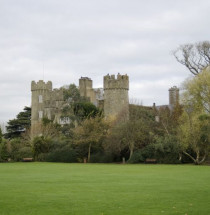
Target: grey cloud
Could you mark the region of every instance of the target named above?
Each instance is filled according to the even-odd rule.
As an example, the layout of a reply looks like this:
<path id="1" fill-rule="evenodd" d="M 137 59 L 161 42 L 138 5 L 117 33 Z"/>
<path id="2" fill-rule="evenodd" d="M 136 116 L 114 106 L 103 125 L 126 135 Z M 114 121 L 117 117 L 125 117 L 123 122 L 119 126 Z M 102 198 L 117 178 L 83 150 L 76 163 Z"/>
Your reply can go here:
<path id="1" fill-rule="evenodd" d="M 26 105 L 30 105 L 30 80 L 44 79 L 53 81 L 54 87 L 58 87 L 71 83 L 78 83 L 79 76 L 88 76 L 92 78 L 95 87 L 101 87 L 103 83 L 103 75 L 110 73 L 127 73 L 130 77 L 130 97 L 142 101 L 146 105 L 151 105 L 154 101 L 158 104 L 168 103 L 168 88 L 172 85 L 179 85 L 190 74 L 183 66 L 179 65 L 171 54 L 172 50 L 176 49 L 180 44 L 208 40 L 210 32 L 208 26 L 210 2 L 206 0 L 199 1 L 195 0 L 180 0 L 174 1 L 160 0 L 156 1 L 152 0 L 87 0 L 59 0 L 35 0 L 2 0 L 0 10 L 0 121 L 6 121 L 17 114 Z"/>

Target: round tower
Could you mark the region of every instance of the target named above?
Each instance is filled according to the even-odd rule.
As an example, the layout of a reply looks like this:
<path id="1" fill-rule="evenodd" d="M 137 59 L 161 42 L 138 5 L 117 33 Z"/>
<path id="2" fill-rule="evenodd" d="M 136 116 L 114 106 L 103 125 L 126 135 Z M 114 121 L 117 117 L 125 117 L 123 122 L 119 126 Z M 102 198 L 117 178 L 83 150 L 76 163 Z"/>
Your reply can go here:
<path id="1" fill-rule="evenodd" d="M 170 88 L 169 91 L 169 105 L 170 109 L 173 109 L 179 102 L 179 88 L 178 88 L 175 86 L 174 86 Z"/>
<path id="2" fill-rule="evenodd" d="M 51 91 L 52 91 L 52 82 L 50 81 L 49 80 L 46 84 L 43 80 L 39 80 L 37 83 L 34 81 L 31 82 L 31 93 L 32 91 L 31 98 L 31 128 L 32 134 L 34 134 L 37 122 L 38 124 L 44 116 L 45 101 L 49 100 Z"/>
<path id="3" fill-rule="evenodd" d="M 105 117 L 109 116 L 113 116 L 115 117 L 121 113 L 123 117 L 124 115 L 124 119 L 128 119 L 129 117 L 129 100 L 128 96 L 129 84 L 129 77 L 126 75 L 120 75 L 119 72 L 116 79 L 114 75 L 109 76 L 111 75 L 104 76 L 104 111 Z"/>

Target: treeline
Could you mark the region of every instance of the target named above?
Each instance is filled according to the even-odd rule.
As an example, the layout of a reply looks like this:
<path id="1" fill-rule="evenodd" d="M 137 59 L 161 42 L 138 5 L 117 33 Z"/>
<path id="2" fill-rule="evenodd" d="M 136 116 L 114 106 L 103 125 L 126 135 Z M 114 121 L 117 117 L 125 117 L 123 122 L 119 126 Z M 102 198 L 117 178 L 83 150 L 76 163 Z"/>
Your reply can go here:
<path id="1" fill-rule="evenodd" d="M 188 160 L 180 160 L 180 150 L 178 146 L 174 131 L 175 121 L 172 120 L 178 112 L 181 107 L 179 106 L 172 112 L 167 108 L 158 111 L 161 116 L 161 123 L 154 120 L 158 110 L 151 108 L 134 105 L 130 105 L 130 119 L 127 121 L 124 120 L 123 113 L 116 119 L 105 119 L 98 109 L 93 116 L 91 108 L 89 114 L 85 111 L 83 115 L 80 109 L 80 116 L 74 116 L 75 121 L 72 120 L 70 124 L 62 126 L 55 124 L 48 119 L 44 119 L 39 127 L 40 135 L 31 139 L 30 127 L 27 131 L 19 127 L 19 135 L 17 131 L 5 134 L 7 138 L 2 138 L 0 155 L 1 161 L 22 161 L 23 158 L 33 157 L 37 161 L 60 162 L 89 162 L 94 163 L 122 162 L 123 158 L 130 163 L 138 163 L 145 162 L 147 158 L 155 159 L 160 163 L 173 163 L 188 162 Z M 25 107 L 24 111 L 29 116 L 30 109 Z M 91 105 L 87 102 L 83 102 L 83 105 Z M 168 124 L 163 126 L 162 123 L 166 123 L 166 120 Z M 20 120 L 18 116 L 16 121 Z M 171 132 L 170 136 L 167 132 Z"/>

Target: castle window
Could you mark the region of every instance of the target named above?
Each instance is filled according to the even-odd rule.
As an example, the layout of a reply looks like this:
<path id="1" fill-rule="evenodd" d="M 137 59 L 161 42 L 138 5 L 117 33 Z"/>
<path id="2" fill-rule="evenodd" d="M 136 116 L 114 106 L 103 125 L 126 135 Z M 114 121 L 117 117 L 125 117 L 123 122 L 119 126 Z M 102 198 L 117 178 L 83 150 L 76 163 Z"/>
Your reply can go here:
<path id="1" fill-rule="evenodd" d="M 42 119 L 43 117 L 43 111 L 39 111 L 38 114 L 39 112 L 39 119 Z"/>
<path id="2" fill-rule="evenodd" d="M 42 103 L 43 102 L 42 95 L 39 95 L 39 103 Z"/>
<path id="3" fill-rule="evenodd" d="M 60 119 L 60 123 L 61 125 L 70 124 L 70 118 L 68 117 L 63 117 L 61 118 Z"/>

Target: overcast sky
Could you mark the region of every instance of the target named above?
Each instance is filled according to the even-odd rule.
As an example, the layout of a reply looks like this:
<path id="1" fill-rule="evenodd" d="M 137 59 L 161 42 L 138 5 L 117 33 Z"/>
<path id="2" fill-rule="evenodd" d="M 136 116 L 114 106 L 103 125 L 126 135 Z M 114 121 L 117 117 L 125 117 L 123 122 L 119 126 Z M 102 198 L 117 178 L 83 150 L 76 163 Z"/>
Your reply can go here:
<path id="1" fill-rule="evenodd" d="M 82 75 L 92 78 L 94 87 L 103 87 L 103 76 L 107 74 L 128 74 L 130 78 L 130 88 L 129 95 L 131 100 L 147 105 L 152 105 L 154 101 L 157 105 L 168 104 L 168 89 L 175 85 L 180 86 L 183 80 L 190 75 L 185 67 L 177 63 L 171 52 L 181 44 L 192 43 L 209 39 L 210 33 L 210 0 L 205 0 L 86 0 L 0 0 L 0 123 L 13 119 L 25 106 L 30 106 L 31 100 L 30 84 L 32 80 L 37 81 L 44 78 L 45 81 L 52 80 L 54 88 L 73 83 L 78 84 L 78 80 Z"/>

